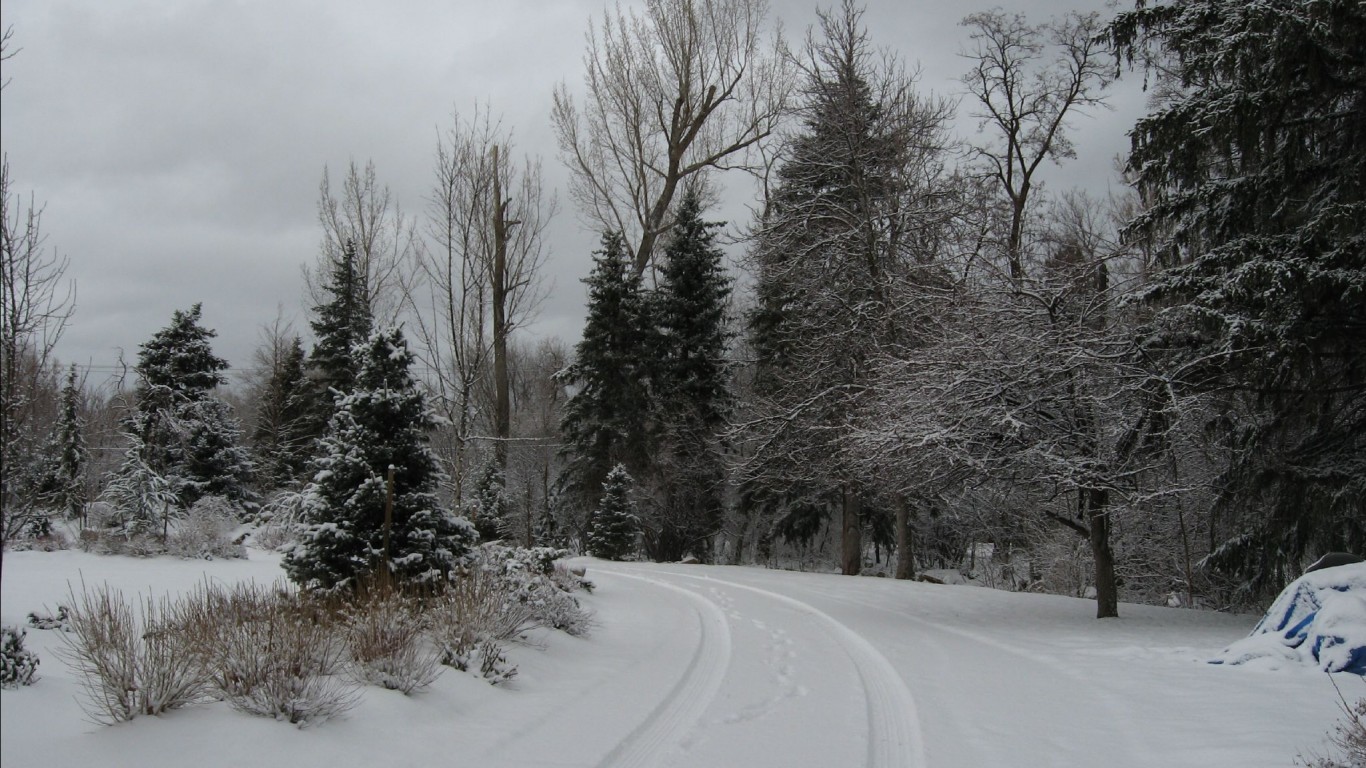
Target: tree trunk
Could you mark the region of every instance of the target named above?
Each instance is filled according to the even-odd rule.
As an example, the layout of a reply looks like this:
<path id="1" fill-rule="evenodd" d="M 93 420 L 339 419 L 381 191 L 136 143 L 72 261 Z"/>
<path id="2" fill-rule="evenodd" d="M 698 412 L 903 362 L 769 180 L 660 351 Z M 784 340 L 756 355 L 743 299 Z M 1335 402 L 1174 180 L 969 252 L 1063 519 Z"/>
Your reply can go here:
<path id="1" fill-rule="evenodd" d="M 1097 607 L 1097 618 L 1118 618 L 1118 601 L 1117 586 L 1114 568 L 1114 558 L 1110 543 L 1109 495 L 1107 490 L 1092 488 L 1081 491 L 1087 511 L 1090 544 L 1094 563 Z"/>
<path id="2" fill-rule="evenodd" d="M 910 513 L 908 501 L 903 497 L 898 497 L 896 513 L 896 565 L 894 573 L 894 578 L 901 580 L 913 579 L 914 575 L 912 544 L 912 534 L 910 530 Z"/>
<path id="3" fill-rule="evenodd" d="M 508 228 L 506 218 L 507 206 L 502 196 L 499 149 L 496 144 L 492 147 L 494 211 L 493 219 L 494 241 L 494 258 L 492 280 L 492 325 L 495 387 L 495 461 L 500 472 L 506 473 L 508 450 L 507 442 L 510 436 L 510 402 L 507 351 L 507 299 L 508 291 L 506 271 Z"/>
<path id="4" fill-rule="evenodd" d="M 841 551 L 842 574 L 847 575 L 857 575 L 861 572 L 862 549 L 862 540 L 861 499 L 855 491 L 847 487 L 843 490 L 843 503 Z"/>

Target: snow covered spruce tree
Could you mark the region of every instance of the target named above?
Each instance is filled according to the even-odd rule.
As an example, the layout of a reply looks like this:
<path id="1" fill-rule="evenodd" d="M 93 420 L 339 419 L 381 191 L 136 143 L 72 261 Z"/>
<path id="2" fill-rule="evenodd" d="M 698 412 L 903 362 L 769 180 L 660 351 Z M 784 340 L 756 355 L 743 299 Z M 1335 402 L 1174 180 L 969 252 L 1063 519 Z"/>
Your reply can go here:
<path id="1" fill-rule="evenodd" d="M 229 364 L 212 353 L 211 339 L 217 334 L 201 325 L 201 304 L 196 304 L 188 311 L 174 311 L 172 322 L 141 346 L 136 370 L 140 378 L 136 393 L 136 405 L 124 420 L 124 429 L 136 454 L 115 473 L 147 471 L 165 478 L 180 510 L 184 510 L 205 495 L 219 495 L 240 509 L 254 509 L 257 499 L 251 488 L 254 465 L 247 451 L 238 443 L 241 430 L 228 405 L 213 395 L 213 389 L 226 381 L 221 373 Z"/>
<path id="2" fill-rule="evenodd" d="M 286 553 L 283 564 L 290 579 L 308 589 L 339 591 L 354 585 L 357 578 L 385 567 L 398 579 L 421 582 L 442 578 L 460 563 L 478 537 L 469 521 L 440 507 L 435 493 L 441 477 L 438 464 L 426 441 L 435 421 L 409 369 L 414 359 L 399 328 L 374 334 L 359 350 L 364 354 L 353 392 L 341 398 L 321 444 L 313 481 L 306 487 L 300 541 Z M 392 467 L 392 515 L 386 532 L 387 479 Z"/>
<path id="3" fill-rule="evenodd" d="M 1163 359 L 1174 381 L 1188 391 L 1219 392 L 1230 406 L 1205 428 L 1220 439 L 1227 469 L 1216 480 L 1219 547 L 1207 563 L 1240 577 L 1255 593 L 1272 593 L 1322 551 L 1366 548 L 1366 289 L 1366 82 L 1361 43 L 1366 37 L 1366 6 L 1357 0 L 1189 0 L 1163 4 L 1139 3 L 1137 10 L 1120 14 L 1108 28 L 1111 41 L 1131 61 L 1157 62 L 1160 91 L 1153 111 L 1136 124 L 1128 165 L 1149 208 L 1129 225 L 1130 236 L 1149 238 L 1164 263 L 1147 296 L 1162 311 L 1143 339 L 1149 354 Z"/>
<path id="4" fill-rule="evenodd" d="M 591 516 L 586 548 L 589 554 L 608 560 L 624 560 L 635 553 L 640 529 L 635 501 L 631 498 L 636 484 L 623 465 L 618 464 L 608 474 L 603 486 L 603 494 L 598 506 Z"/>
<path id="5" fill-rule="evenodd" d="M 612 231 L 603 235 L 601 249 L 595 253 L 594 268 L 586 282 L 589 288 L 589 307 L 582 340 L 576 345 L 574 362 L 558 376 L 573 392 L 564 409 L 560 428 L 566 445 L 563 451 L 566 461 L 557 482 L 561 500 L 584 514 L 596 506 L 609 471 L 619 463 L 638 474 L 648 467 L 653 455 L 650 386 L 652 356 L 648 344 L 646 308 L 640 289 L 640 279 L 634 274 L 622 235 Z"/>
<path id="6" fill-rule="evenodd" d="M 474 497 L 467 502 L 468 516 L 474 523 L 482 541 L 501 540 L 508 532 L 508 505 L 505 476 L 495 459 L 487 464 L 475 483 Z"/>
<path id="7" fill-rule="evenodd" d="M 81 413 L 81 386 L 74 363 L 70 368 L 62 390 L 56 432 L 56 444 L 58 456 L 56 498 L 57 504 L 68 518 L 83 521 L 87 493 L 86 478 L 90 456 L 85 440 L 85 422 Z"/>
<path id="8" fill-rule="evenodd" d="M 729 366 L 725 356 L 730 338 L 726 313 L 731 289 L 714 236 L 720 224 L 703 221 L 699 191 L 689 188 L 679 208 L 660 268 L 660 283 L 652 298 L 653 334 L 656 385 L 652 396 L 659 435 L 655 466 L 660 497 L 658 513 L 644 520 L 646 550 L 655 561 L 676 561 L 690 552 L 707 562 L 710 558 L 711 538 L 723 520 L 725 497 L 725 472 L 720 432 L 724 427 L 731 399 Z"/>
<path id="9" fill-rule="evenodd" d="M 825 517 L 840 515 L 842 571 L 856 575 L 861 569 L 865 515 L 875 511 L 881 479 L 859 469 L 842 445 L 868 382 L 868 360 L 880 344 L 891 343 L 908 332 L 909 307 L 893 305 L 891 288 L 924 283 L 936 272 L 934 250 L 941 206 L 935 202 L 948 107 L 919 97 L 904 73 L 891 63 L 880 68 L 869 45 L 859 10 L 847 2 L 838 10 L 820 15 L 821 38 L 811 40 L 803 59 L 802 130 L 792 139 L 776 187 L 756 227 L 750 257 L 758 303 L 749 323 L 757 358 L 755 412 L 747 417 L 750 457 L 742 467 L 742 496 L 786 531 L 817 530 Z"/>
<path id="10" fill-rule="evenodd" d="M 312 433 L 314 437 L 322 437 L 336 408 L 336 398 L 349 394 L 354 386 L 362 361 L 355 357 L 356 352 L 371 336 L 373 319 L 366 274 L 359 265 L 355 241 L 347 239 L 338 256 L 330 262 L 330 270 L 321 289 L 328 299 L 313 308 L 315 318 L 309 323 L 317 340 L 308 361 L 309 393 L 313 415 Z"/>

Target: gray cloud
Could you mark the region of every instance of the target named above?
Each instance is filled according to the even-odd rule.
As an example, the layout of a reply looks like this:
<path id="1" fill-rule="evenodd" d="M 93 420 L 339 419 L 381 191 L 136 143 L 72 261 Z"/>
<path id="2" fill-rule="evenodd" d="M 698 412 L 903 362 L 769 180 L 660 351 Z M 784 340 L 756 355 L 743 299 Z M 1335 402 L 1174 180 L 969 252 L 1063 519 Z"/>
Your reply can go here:
<path id="1" fill-rule="evenodd" d="M 19 56 L 6 63 L 0 130 L 16 187 L 47 203 L 45 223 L 51 244 L 69 256 L 79 292 L 77 312 L 59 351 L 63 359 L 109 365 L 122 347 L 129 356 L 178 309 L 203 301 L 206 323 L 218 331 L 217 351 L 238 367 L 247 365 L 260 331 L 282 305 L 300 330 L 306 328 L 299 268 L 314 259 L 320 234 L 315 218 L 318 182 L 324 165 L 336 174 L 350 161 L 373 160 L 381 180 L 410 215 L 423 212 L 436 134 L 452 113 L 486 101 L 513 131 L 519 152 L 542 155 L 549 185 L 566 189 L 549 124 L 550 93 L 557 82 L 580 83 L 584 31 L 603 6 L 602 0 L 406 0 L 392 3 L 175 0 L 110 3 L 105 0 L 6 0 L 4 24 L 14 26 Z M 955 95 L 966 36 L 957 21 L 977 5 L 871 0 L 866 17 L 874 40 L 922 69 L 922 88 Z M 554 288 L 531 331 L 576 341 L 583 314 L 583 285 L 596 235 L 586 229 L 561 193 L 561 213 L 552 226 L 547 278 Z M 1050 174 L 1053 182 L 1102 189 L 1142 101 L 1129 84 L 1115 93 L 1119 109 L 1076 122 L 1079 159 Z M 812 1 L 772 0 L 794 43 L 815 18 Z M 1088 4 L 1017 0 L 1005 5 L 1036 17 Z M 747 214 L 734 202 L 716 215 L 740 222 Z M 726 200 L 747 198 L 738 177 Z"/>

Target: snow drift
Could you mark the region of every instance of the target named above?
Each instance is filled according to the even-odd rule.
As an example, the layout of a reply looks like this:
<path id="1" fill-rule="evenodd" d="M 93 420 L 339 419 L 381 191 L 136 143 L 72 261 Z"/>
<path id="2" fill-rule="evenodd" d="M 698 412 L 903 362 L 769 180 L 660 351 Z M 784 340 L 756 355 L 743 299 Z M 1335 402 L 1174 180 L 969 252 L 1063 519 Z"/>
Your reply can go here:
<path id="1" fill-rule="evenodd" d="M 1366 675 L 1366 562 L 1333 567 L 1307 573 L 1286 587 L 1248 637 L 1234 643 L 1210 662 L 1216 664 L 1238 664 L 1253 663 L 1274 668 L 1285 662 L 1317 666 L 1327 672 L 1347 672 Z"/>

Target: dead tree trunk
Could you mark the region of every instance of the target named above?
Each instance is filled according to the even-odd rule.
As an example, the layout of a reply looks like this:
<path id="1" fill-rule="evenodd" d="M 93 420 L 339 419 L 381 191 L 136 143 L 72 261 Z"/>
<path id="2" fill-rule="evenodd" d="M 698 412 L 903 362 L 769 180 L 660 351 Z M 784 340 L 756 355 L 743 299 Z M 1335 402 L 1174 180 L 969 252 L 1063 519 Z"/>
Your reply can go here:
<path id="1" fill-rule="evenodd" d="M 910 513 L 909 504 L 905 497 L 899 497 L 896 512 L 896 565 L 893 578 L 905 580 L 914 578 L 914 570 L 912 546 L 913 542 L 910 527 Z"/>
<path id="2" fill-rule="evenodd" d="M 842 517 L 841 556 L 842 573 L 846 575 L 857 575 L 861 572 L 862 554 L 862 518 L 861 499 L 855 490 L 846 487 L 843 492 Z"/>
<path id="3" fill-rule="evenodd" d="M 506 474 L 510 430 L 510 400 L 507 352 L 508 341 L 507 302 L 508 297 L 507 260 L 508 227 L 514 222 L 507 222 L 507 203 L 503 198 L 499 157 L 499 148 L 497 144 L 492 147 L 493 181 L 493 222 L 494 246 L 492 278 L 492 324 L 495 396 L 495 462 L 500 472 Z"/>

